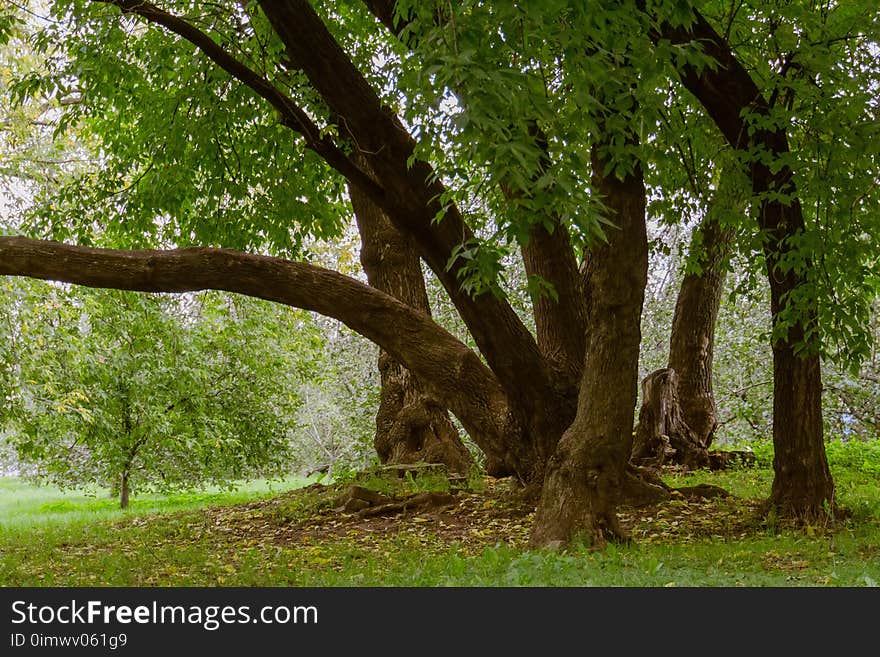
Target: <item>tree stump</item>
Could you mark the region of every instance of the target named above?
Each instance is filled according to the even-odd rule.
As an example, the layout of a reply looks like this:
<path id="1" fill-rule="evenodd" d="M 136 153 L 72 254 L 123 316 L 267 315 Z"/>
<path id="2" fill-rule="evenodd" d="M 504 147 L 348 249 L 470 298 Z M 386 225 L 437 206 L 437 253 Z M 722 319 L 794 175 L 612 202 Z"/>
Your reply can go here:
<path id="1" fill-rule="evenodd" d="M 708 449 L 684 420 L 678 397 L 678 375 L 672 368 L 664 368 L 653 371 L 642 380 L 642 400 L 631 459 L 635 465 L 658 468 L 666 464 L 678 464 L 690 470 L 709 466 L 710 460 Z"/>

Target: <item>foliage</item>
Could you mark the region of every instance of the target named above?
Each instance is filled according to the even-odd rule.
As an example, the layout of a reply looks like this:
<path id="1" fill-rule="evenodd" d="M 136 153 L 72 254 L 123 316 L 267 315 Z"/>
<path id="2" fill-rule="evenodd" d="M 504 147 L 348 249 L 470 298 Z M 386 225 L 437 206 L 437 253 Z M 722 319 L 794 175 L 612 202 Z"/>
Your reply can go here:
<path id="1" fill-rule="evenodd" d="M 673 47 L 662 40 L 652 43 L 650 14 L 603 2 L 577 3 L 561 0 L 529 6 L 472 1 L 457 4 L 398 2 L 395 11 L 405 22 L 400 38 L 376 27 L 363 8 L 341 3 L 317 3 L 329 27 L 392 110 L 399 112 L 417 141 L 416 155 L 435 165 L 448 186 L 447 204 L 456 201 L 479 236 L 451 255 L 465 261 L 463 286 L 474 293 L 500 289 L 508 278 L 508 257 L 536 223 L 569 225 L 579 244 L 600 238 L 609 223 L 590 187 L 590 147 L 605 143 L 603 156 L 619 175 L 642 159 L 652 193 L 652 211 L 665 224 L 692 220 L 704 210 L 722 170 L 768 159 L 766 152 L 732 156 L 700 109 L 676 87 L 675 65 L 715 66 L 698 47 Z M 52 121 L 58 135 L 70 129 L 101 152 L 101 164 L 41 189 L 28 232 L 120 246 L 210 244 L 298 256 L 311 237 L 338 237 L 347 211 L 341 182 L 316 156 L 302 150 L 266 104 L 187 43 L 104 4 L 82 0 L 54 0 L 48 20 L 20 24 L 34 59 L 46 63 L 19 71 L 9 90 L 21 102 L 52 101 L 59 109 Z M 877 263 L 870 246 L 878 214 L 876 102 L 876 5 L 864 1 L 820 7 L 804 2 L 748 2 L 735 5 L 709 0 L 695 4 L 736 47 L 736 53 L 765 92 L 770 114 L 747 117 L 752 129 L 786 125 L 793 152 L 768 164 L 792 167 L 810 231 L 793 238 L 783 268 L 804 271 L 810 284 L 788 300 L 786 313 L 800 313 L 807 299 L 818 298 L 823 351 L 852 369 L 869 354 L 871 335 L 864 329 L 877 289 Z M 327 135 L 345 135 L 301 74 L 286 67 L 281 46 L 256 4 L 222 6 L 175 0 L 164 5 L 175 14 L 192 18 L 218 44 L 297 102 Z M 740 230 L 741 265 L 756 261 L 764 238 L 741 216 L 730 219 Z M 688 3 L 650 2 L 655 22 L 689 23 Z M 784 333 L 793 316 L 775 318 L 775 330 Z M 637 133 L 641 148 L 624 138 Z M 73 93 L 78 102 L 62 104 Z"/>
<path id="2" fill-rule="evenodd" d="M 327 168 L 314 156 L 300 151 L 288 132 L 252 91 L 232 81 L 184 42 L 168 41 L 160 30 L 142 29 L 128 19 L 102 21 L 118 13 L 114 8 L 94 2 L 55 0 L 50 6 L 51 19 L 31 21 L 27 42 L 33 53 L 52 63 L 51 70 L 27 72 L 9 87 L 12 95 L 24 103 L 42 95 L 58 98 L 76 92 L 77 100 L 55 122 L 56 133 L 72 131 L 102 153 L 100 165 L 41 190 L 29 221 L 30 231 L 60 239 L 75 237 L 80 244 L 112 244 L 120 247 L 201 244 L 247 249 L 268 249 L 279 255 L 298 255 L 305 238 L 339 235 L 342 181 L 327 174 Z M 234 33 L 217 36 L 242 50 L 252 48 L 255 57 L 277 56 L 277 44 L 265 43 L 243 16 Z M 218 6 L 216 19 L 227 18 Z M 286 83 L 298 84 L 292 75 Z"/>
<path id="3" fill-rule="evenodd" d="M 838 468 L 875 476 L 880 475 L 880 444 L 877 440 L 867 441 L 851 440 L 847 441 L 832 441 L 827 446 L 827 451 L 829 462 L 832 468 Z"/>
<path id="4" fill-rule="evenodd" d="M 729 442 L 768 433 L 766 339 L 804 321 L 809 331 L 801 348 L 819 349 L 826 360 L 836 414 L 826 419 L 835 432 L 849 437 L 876 421 L 866 380 L 876 384 L 870 315 L 877 298 L 880 263 L 872 246 L 879 224 L 877 101 L 877 6 L 866 0 L 832 4 L 763 1 L 695 3 L 732 44 L 764 95 L 769 110 L 744 115 L 749 131 L 781 129 L 792 150 L 731 152 L 676 81 L 675 66 L 715 67 L 699 46 L 677 47 L 651 36 L 659 23 L 688 24 L 690 3 L 488 3 L 474 0 L 455 4 L 399 2 L 398 13 L 406 22 L 401 39 L 379 30 L 359 4 L 318 2 L 328 26 L 369 77 L 389 110 L 400 114 L 416 142 L 415 155 L 432 164 L 447 187 L 439 202 L 457 204 L 478 236 L 446 254 L 462 267 L 463 289 L 473 294 L 520 288 L 554 297 L 553 286 L 510 265 L 534 225 L 568 227 L 579 256 L 614 226 L 591 187 L 592 162 L 608 162 L 606 173 L 620 177 L 640 162 L 649 180 L 654 220 L 667 227 L 691 224 L 708 212 L 730 170 L 765 165 L 772 171 L 792 170 L 796 191 L 775 187 L 750 200 L 753 216 L 765 200 L 801 204 L 809 230 L 788 237 L 779 266 L 807 282 L 790 293 L 772 322 L 742 292 L 760 295 L 758 259 L 768 241 L 740 211 L 728 213 L 737 238 L 735 297 L 725 306 L 718 353 L 722 417 Z M 50 20 L 37 24 L 0 22 L 2 39 L 21 31 L 43 63 L 3 77 L 5 88 L 32 121 L 34 108 L 50 104 L 52 132 L 89 143 L 98 160 L 39 181 L 36 206 L 23 227 L 31 234 L 120 247 L 208 244 L 290 256 L 308 255 L 312 238 L 339 237 L 348 212 L 341 179 L 297 141 L 268 106 L 184 41 L 96 1 L 54 0 Z M 154 354 L 133 327 L 115 332 L 110 353 L 87 352 L 78 337 L 96 332 L 97 307 L 84 302 L 80 318 L 59 316 L 54 326 L 35 333 L 41 357 L 27 363 L 13 353 L 2 376 L 37 382 L 12 398 L 22 428 L 15 438 L 26 456 L 60 460 L 58 437 L 77 466 L 64 471 L 97 479 L 127 471 L 144 446 L 157 435 L 163 453 L 194 456 L 210 480 L 215 466 L 242 472 L 255 464 L 231 455 L 243 432 L 268 431 L 258 452 L 267 452 L 288 427 L 278 423 L 277 408 L 292 405 L 293 393 L 269 387 L 269 407 L 256 406 L 251 374 L 261 370 L 236 350 L 261 346 L 257 330 L 223 344 L 234 352 L 235 375 L 224 374 L 223 352 L 197 321 L 170 320 L 167 307 L 157 314 L 139 301 L 120 305 L 147 318 Z M 348 150 L 346 133 L 300 73 L 292 69 L 257 3 L 210 4 L 170 0 L 163 5 L 194 23 L 216 43 L 298 104 L 318 128 Z M 320 368 L 324 377 L 299 420 L 315 435 L 313 451 L 330 464 L 363 462 L 367 451 L 364 412 L 373 402 L 360 355 L 355 364 Z M 189 392 L 228 384 L 233 415 L 204 402 L 178 415 Z M 91 433 L 126 437 L 121 449 L 101 455 L 108 471 L 87 471 L 83 455 L 97 452 Z M 668 305 L 655 311 L 650 344 L 663 345 Z M 162 481 L 193 481 L 193 469 L 160 471 Z M 132 380 L 158 404 L 133 401 Z M 174 339 L 163 337 L 168 323 L 188 329 Z M 50 376 L 42 384 L 28 367 Z M 158 427 L 138 433 L 139 421 Z M 668 299 L 660 282 L 655 299 Z M 528 301 L 516 307 L 529 316 Z M 103 399 L 93 390 L 112 389 Z M 106 401 L 114 411 L 97 410 Z"/>
<path id="5" fill-rule="evenodd" d="M 250 301 L 211 294 L 180 298 L 148 296 L 110 291 L 72 291 L 44 284 L 31 285 L 31 299 L 20 298 L 14 309 L 12 365 L 19 383 L 12 391 L 9 417 L 12 441 L 21 459 L 36 464 L 38 477 L 71 487 L 89 482 L 119 485 L 121 475 L 129 479 L 131 488 L 139 491 L 190 488 L 206 482 L 223 484 L 241 477 L 281 471 L 286 465 L 290 421 L 299 403 L 294 384 L 308 374 L 308 363 L 289 350 L 308 343 L 310 330 L 302 318 L 290 312 L 286 322 L 276 309 Z M 298 342 L 294 331 L 299 328 L 305 328 Z M 274 323 L 266 324 L 266 314 L 274 315 Z"/>

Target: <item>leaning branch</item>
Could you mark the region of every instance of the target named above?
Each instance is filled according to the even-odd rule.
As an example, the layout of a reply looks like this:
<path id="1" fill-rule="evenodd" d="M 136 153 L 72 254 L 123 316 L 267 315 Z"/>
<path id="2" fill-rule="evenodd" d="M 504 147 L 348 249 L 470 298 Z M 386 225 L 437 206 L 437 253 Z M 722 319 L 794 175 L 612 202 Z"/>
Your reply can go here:
<path id="1" fill-rule="evenodd" d="M 304 137 L 307 146 L 323 158 L 328 164 L 345 177 L 360 186 L 368 188 L 373 195 L 382 194 L 381 188 L 346 156 L 327 135 L 322 135 L 320 129 L 296 103 L 264 77 L 228 53 L 208 35 L 185 20 L 143 0 L 91 0 L 95 2 L 116 6 L 124 13 L 138 16 L 151 23 L 160 25 L 193 44 L 222 69 L 266 100 L 278 111 L 285 125 Z"/>
<path id="2" fill-rule="evenodd" d="M 557 296 L 556 300 L 541 295 L 532 302 L 539 350 L 555 370 L 555 375 L 566 377 L 568 385 L 576 386 L 579 381 L 584 358 L 586 322 L 584 296 L 573 247 L 568 230 L 555 213 L 551 212 L 549 218 L 555 228 L 550 232 L 539 222 L 530 229 L 529 239 L 520 247 L 527 276 L 535 276 L 552 284 Z M 404 37 L 404 29 L 411 23 L 406 17 L 395 15 L 396 0 L 362 0 L 369 12 L 393 34 L 412 48 L 418 44 L 418 36 L 411 32 Z M 550 163 L 546 136 L 536 121 L 532 119 L 529 126 L 530 135 L 541 149 L 543 162 L 540 171 L 534 175 L 533 182 Z M 514 202 L 521 192 L 511 185 L 502 184 L 502 190 L 509 201 Z M 467 97 L 458 91 L 458 100 L 467 106 Z"/>
<path id="3" fill-rule="evenodd" d="M 303 72 L 351 138 L 355 146 L 367 160 L 387 193 L 383 198 L 371 198 L 402 233 L 412 236 L 422 257 L 441 282 L 484 356 L 512 399 L 529 413 L 548 412 L 548 404 L 556 403 L 547 396 L 553 384 L 535 340 L 505 297 L 488 294 L 473 297 L 461 287 L 462 259 L 452 258 L 456 247 L 475 236 L 454 204 L 442 205 L 448 192 L 431 165 L 415 156 L 415 142 L 394 111 L 384 105 L 376 91 L 360 72 L 307 0 L 258 0 L 261 8 L 286 49 L 291 64 Z"/>
<path id="4" fill-rule="evenodd" d="M 194 248 L 167 250 L 118 250 L 89 248 L 18 237 L 0 237 L 0 275 L 23 276 L 100 288 L 110 288 L 157 293 L 177 293 L 210 289 L 237 293 L 311 311 L 335 318 L 375 343 L 415 373 L 437 399 L 455 413 L 478 445 L 488 453 L 504 453 L 512 426 L 499 426 L 498 418 L 509 418 L 508 400 L 494 375 L 471 350 L 425 315 L 386 294 L 339 273 L 307 264 L 224 249 Z"/>

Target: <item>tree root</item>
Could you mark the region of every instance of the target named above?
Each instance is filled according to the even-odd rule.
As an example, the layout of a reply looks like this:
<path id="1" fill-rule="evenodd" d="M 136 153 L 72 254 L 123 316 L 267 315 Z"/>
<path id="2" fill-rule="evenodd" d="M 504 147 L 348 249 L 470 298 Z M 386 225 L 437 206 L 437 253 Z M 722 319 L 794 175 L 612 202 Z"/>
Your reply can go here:
<path id="1" fill-rule="evenodd" d="M 340 512 L 356 513 L 360 517 L 390 516 L 413 511 L 423 511 L 446 507 L 452 505 L 456 499 L 453 495 L 443 492 L 427 492 L 415 494 L 404 498 L 393 498 L 360 486 L 352 486 L 336 503 L 336 510 Z"/>
<path id="2" fill-rule="evenodd" d="M 668 499 L 670 489 L 655 471 L 648 468 L 641 467 L 630 464 L 627 468 L 620 494 L 620 503 L 636 507 L 651 505 Z"/>
<path id="3" fill-rule="evenodd" d="M 727 491 L 720 487 L 708 484 L 700 484 L 695 486 L 674 488 L 670 490 L 674 493 L 677 493 L 685 497 L 690 498 L 710 499 L 720 497 L 731 497 L 732 495 Z"/>

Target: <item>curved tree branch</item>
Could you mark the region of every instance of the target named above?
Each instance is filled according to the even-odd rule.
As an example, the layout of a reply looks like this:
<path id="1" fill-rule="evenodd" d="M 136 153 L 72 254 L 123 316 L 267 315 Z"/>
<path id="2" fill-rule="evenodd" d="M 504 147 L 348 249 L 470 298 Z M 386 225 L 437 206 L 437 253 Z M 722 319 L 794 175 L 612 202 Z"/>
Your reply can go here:
<path id="1" fill-rule="evenodd" d="M 550 231 L 540 222 L 536 222 L 530 230 L 528 239 L 520 248 L 527 276 L 536 276 L 552 284 L 557 298 L 552 299 L 545 295 L 533 299 L 533 314 L 535 321 L 538 347 L 542 355 L 552 367 L 560 389 L 576 389 L 584 362 L 586 320 L 584 295 L 569 231 L 552 210 L 547 217 L 554 228 Z M 405 38 L 407 45 L 414 47 L 418 42 L 418 36 L 411 33 L 403 37 L 403 30 L 410 24 L 405 17 L 395 16 L 395 0 L 362 0 L 368 11 L 397 38 Z M 535 180 L 550 164 L 546 136 L 536 120 L 529 122 L 529 132 L 543 153 L 542 170 L 534 175 Z M 523 193 L 511 185 L 501 185 L 507 200 L 514 200 Z M 459 92 L 458 98 L 466 107 L 468 102 L 465 96 Z"/>
<path id="2" fill-rule="evenodd" d="M 366 159 L 387 193 L 383 198 L 373 198 L 399 230 L 413 237 L 421 256 L 438 277 L 492 369 L 513 400 L 530 412 L 545 411 L 556 402 L 547 396 L 553 383 L 535 340 L 506 299 L 490 294 L 473 297 L 462 290 L 459 276 L 463 263 L 459 260 L 451 261 L 455 247 L 473 238 L 473 233 L 454 204 L 442 205 L 446 189 L 429 163 L 414 157 L 415 142 L 392 110 L 383 105 L 380 98 L 333 37 L 307 0 L 260 0 L 260 6 L 285 46 L 287 55 L 294 66 L 302 70 Z"/>
<path id="3" fill-rule="evenodd" d="M 462 264 L 450 262 L 454 247 L 474 237 L 455 206 L 444 208 L 439 202 L 444 190 L 429 164 L 419 161 L 409 166 L 415 144 L 397 118 L 382 107 L 378 97 L 341 49 L 308 3 L 277 0 L 259 3 L 286 47 L 293 64 L 304 72 L 360 150 L 369 157 L 378 177 L 374 180 L 354 164 L 327 136 L 321 136 L 317 127 L 293 101 L 260 75 L 222 49 L 211 37 L 184 20 L 144 0 L 90 0 L 111 5 L 163 27 L 189 41 L 225 71 L 254 90 L 281 113 L 283 123 L 305 137 L 307 145 L 366 194 L 387 213 L 398 228 L 415 237 L 421 255 L 437 275 L 502 385 L 522 408 L 534 410 L 547 405 L 546 391 L 551 389 L 549 376 L 535 341 L 507 301 L 487 294 L 475 299 L 461 289 L 458 273 Z M 444 220 L 438 223 L 435 218 L 445 212 Z"/>
<path id="4" fill-rule="evenodd" d="M 151 23 L 160 25 L 193 44 L 222 69 L 266 100 L 278 111 L 285 126 L 303 136 L 308 147 L 323 158 L 328 164 L 346 178 L 363 188 L 368 188 L 372 197 L 384 195 L 382 187 L 355 165 L 327 135 L 322 135 L 319 128 L 295 102 L 264 77 L 235 58 L 206 34 L 185 20 L 143 0 L 90 0 L 94 2 L 116 6 L 124 13 L 136 15 Z"/>
<path id="5" fill-rule="evenodd" d="M 307 264 L 224 249 L 192 248 L 169 250 L 118 250 L 89 248 L 18 237 L 0 237 L 0 275 L 24 276 L 101 288 L 176 293 L 209 289 L 238 293 L 320 313 L 337 319 L 387 351 L 417 375 L 433 395 L 457 415 L 475 442 L 488 454 L 505 454 L 507 441 L 516 440 L 518 430 L 509 408 L 507 398 L 494 375 L 471 350 L 425 315 L 386 294 L 339 273 Z"/>

